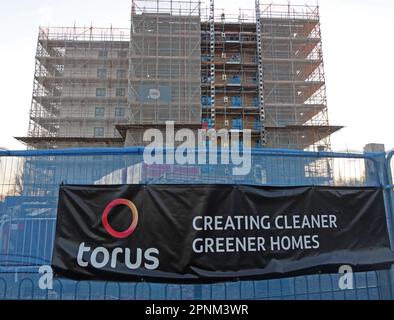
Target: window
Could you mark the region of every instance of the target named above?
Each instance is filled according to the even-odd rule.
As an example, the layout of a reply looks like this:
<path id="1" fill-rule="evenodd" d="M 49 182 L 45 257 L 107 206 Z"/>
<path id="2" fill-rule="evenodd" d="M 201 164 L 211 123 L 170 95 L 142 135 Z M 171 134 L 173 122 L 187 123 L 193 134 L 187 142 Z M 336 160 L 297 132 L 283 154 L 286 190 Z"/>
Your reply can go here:
<path id="1" fill-rule="evenodd" d="M 95 110 L 95 117 L 104 117 L 105 112 L 105 108 L 103 107 L 96 107 Z"/>
<path id="2" fill-rule="evenodd" d="M 97 77 L 102 79 L 107 77 L 107 70 L 105 69 L 98 69 L 97 72 Z"/>
<path id="3" fill-rule="evenodd" d="M 95 127 L 94 130 L 94 137 L 103 137 L 104 135 L 104 128 L 102 127 Z"/>
<path id="4" fill-rule="evenodd" d="M 116 109 L 115 107 L 115 117 L 124 117 L 125 115 L 125 109 L 121 107 L 117 107 Z"/>
<path id="5" fill-rule="evenodd" d="M 116 88 L 116 96 L 119 97 L 124 97 L 125 95 L 125 88 Z"/>
<path id="6" fill-rule="evenodd" d="M 99 58 L 107 58 L 108 56 L 108 51 L 106 50 L 99 50 L 98 54 Z"/>
<path id="7" fill-rule="evenodd" d="M 118 79 L 125 78 L 126 78 L 126 70 L 124 69 L 118 69 L 116 75 Z"/>
<path id="8" fill-rule="evenodd" d="M 105 97 L 106 95 L 106 88 L 97 88 L 96 91 L 96 97 Z"/>
<path id="9" fill-rule="evenodd" d="M 118 51 L 118 58 L 127 58 L 127 51 Z"/>

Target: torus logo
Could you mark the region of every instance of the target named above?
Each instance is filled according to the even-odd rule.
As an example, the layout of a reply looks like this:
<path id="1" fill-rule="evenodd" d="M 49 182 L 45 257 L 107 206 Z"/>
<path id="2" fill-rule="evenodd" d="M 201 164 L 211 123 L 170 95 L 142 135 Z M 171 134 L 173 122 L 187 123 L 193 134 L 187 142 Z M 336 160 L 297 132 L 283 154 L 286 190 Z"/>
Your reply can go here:
<path id="1" fill-rule="evenodd" d="M 106 231 L 111 235 L 116 238 L 121 239 L 129 237 L 135 230 L 137 226 L 138 222 L 138 211 L 134 203 L 129 200 L 125 199 L 116 199 L 109 203 L 105 209 L 102 216 L 102 223 Z M 132 215 L 132 222 L 128 229 L 122 232 L 118 232 L 111 227 L 108 221 L 108 216 L 111 210 L 115 207 L 121 205 L 123 205 L 129 208 Z"/>
<path id="2" fill-rule="evenodd" d="M 113 269 L 117 268 L 118 263 L 125 266 L 129 269 L 134 270 L 143 267 L 146 269 L 151 270 L 157 269 L 159 265 L 159 250 L 156 248 L 149 248 L 145 250 L 138 248 L 134 250 L 130 248 L 125 248 L 117 247 L 110 251 L 103 247 L 96 247 L 93 251 L 91 247 L 85 246 L 85 241 L 79 245 L 77 260 L 78 265 L 82 267 L 88 267 L 89 263 L 95 268 L 100 269 L 109 267 Z M 134 203 L 126 199 L 115 199 L 106 206 L 103 212 L 101 219 L 102 225 L 109 235 L 117 239 L 125 239 L 131 236 L 136 230 L 138 223 L 138 211 Z M 112 210 L 116 207 L 121 205 L 126 206 L 131 214 L 132 218 L 132 221 L 129 227 L 124 231 L 117 231 L 109 224 L 108 217 Z"/>

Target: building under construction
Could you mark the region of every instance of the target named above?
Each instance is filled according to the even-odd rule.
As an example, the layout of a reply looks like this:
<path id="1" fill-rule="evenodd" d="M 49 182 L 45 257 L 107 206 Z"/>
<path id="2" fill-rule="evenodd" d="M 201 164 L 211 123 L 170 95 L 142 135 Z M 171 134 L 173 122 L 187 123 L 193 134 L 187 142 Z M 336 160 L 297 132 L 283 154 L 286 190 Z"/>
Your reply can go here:
<path id="1" fill-rule="evenodd" d="M 203 5 L 198 1 L 132 1 L 130 29 L 76 28 L 39 28 L 33 93 L 28 136 L 18 138 L 32 148 L 51 148 L 142 145 L 142 133 L 149 128 L 161 128 L 166 121 L 173 120 L 177 126 L 194 130 L 201 128 L 225 128 L 242 133 L 244 129 L 252 129 L 252 147 L 266 147 L 317 150 L 330 149 L 329 136 L 342 127 L 329 126 L 319 15 L 319 7 L 263 4 L 256 0 L 254 9 L 229 12 L 215 8 L 213 0 Z"/>

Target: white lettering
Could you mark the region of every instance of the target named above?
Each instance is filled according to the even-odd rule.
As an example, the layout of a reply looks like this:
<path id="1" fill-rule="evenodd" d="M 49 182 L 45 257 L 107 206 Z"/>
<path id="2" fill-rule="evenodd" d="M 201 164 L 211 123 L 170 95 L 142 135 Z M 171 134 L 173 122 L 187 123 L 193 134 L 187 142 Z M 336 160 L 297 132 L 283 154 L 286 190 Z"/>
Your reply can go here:
<path id="1" fill-rule="evenodd" d="M 197 231 L 199 231 L 203 230 L 202 227 L 197 226 L 197 220 L 202 220 L 203 218 L 202 216 L 198 216 L 194 218 L 193 221 L 193 229 Z"/>
<path id="2" fill-rule="evenodd" d="M 39 267 L 39 273 L 43 275 L 39 278 L 38 284 L 40 289 L 43 290 L 52 290 L 53 288 L 53 271 L 50 265 L 44 265 Z"/>
<path id="3" fill-rule="evenodd" d="M 150 248 L 144 251 L 140 248 L 135 249 L 135 254 L 134 261 L 132 261 L 132 252 L 130 248 L 114 248 L 111 252 L 103 247 L 98 247 L 93 250 L 90 256 L 84 257 L 84 253 L 89 253 L 92 247 L 86 247 L 84 242 L 79 245 L 77 257 L 77 262 L 80 267 L 88 267 L 90 263 L 95 268 L 100 269 L 108 266 L 114 270 L 121 259 L 123 258 L 118 258 L 124 256 L 124 263 L 127 268 L 133 270 L 140 268 L 142 264 L 142 260 L 144 259 L 144 267 L 150 270 L 157 269 L 159 265 L 159 250 L 155 248 Z"/>
<path id="4" fill-rule="evenodd" d="M 94 249 L 91 255 L 91 262 L 92 266 L 98 269 L 100 269 L 107 265 L 109 261 L 109 254 L 108 250 L 103 247 L 98 247 Z M 100 263 L 97 259 L 97 257 L 99 253 L 101 253 L 103 257 L 101 262 Z"/>
<path id="5" fill-rule="evenodd" d="M 131 260 L 130 254 L 130 250 L 131 249 L 127 248 L 125 250 L 125 263 L 127 268 L 132 269 L 132 270 L 137 269 L 141 266 L 142 254 L 142 250 L 139 248 L 136 249 L 136 259 L 135 263 L 132 263 Z"/>
<path id="6" fill-rule="evenodd" d="M 158 249 L 154 248 L 151 248 L 146 250 L 144 255 L 145 259 L 146 260 L 150 262 L 151 263 L 145 263 L 144 265 L 146 269 L 151 270 L 157 269 L 159 266 L 159 261 L 158 257 L 159 253 Z M 156 255 L 158 256 L 153 256 Z"/>
<path id="7" fill-rule="evenodd" d="M 146 164 L 150 165 L 155 164 L 162 164 L 164 160 L 163 155 L 163 136 L 160 130 L 156 129 L 150 129 L 145 131 L 143 137 L 143 142 L 152 142 L 144 148 L 143 158 Z"/>
<path id="8" fill-rule="evenodd" d="M 184 165 L 188 164 L 192 165 L 196 163 L 201 164 L 207 164 L 207 150 L 210 165 L 218 165 L 218 152 L 221 156 L 221 164 L 226 165 L 230 164 L 230 154 L 233 167 L 232 172 L 233 175 L 248 175 L 251 171 L 251 129 L 246 129 L 239 131 L 230 131 L 224 128 L 217 131 L 212 128 L 208 130 L 204 129 L 197 130 L 197 144 L 195 134 L 192 130 L 185 128 L 178 130 L 175 134 L 175 125 L 174 121 L 166 121 L 165 134 L 157 129 L 149 129 L 143 134 L 143 142 L 151 142 L 144 150 L 144 161 L 148 164 L 162 164 L 173 165 L 175 160 L 177 164 Z M 182 142 L 176 149 L 175 142 Z M 166 147 L 165 158 L 165 164 L 163 154 Z M 220 150 L 217 145 L 220 140 Z M 239 138 L 241 132 L 242 139 Z"/>
<path id="9" fill-rule="evenodd" d="M 111 262 L 111 268 L 116 268 L 117 258 L 119 257 L 117 257 L 119 253 L 123 253 L 123 249 L 121 248 L 115 248 L 112 253 Z"/>
<path id="10" fill-rule="evenodd" d="M 347 265 L 340 266 L 339 273 L 344 275 L 339 278 L 339 280 L 338 285 L 341 290 L 351 290 L 354 288 L 353 283 L 353 270 L 351 266 Z"/>
<path id="11" fill-rule="evenodd" d="M 243 238 L 231 237 L 223 238 L 222 236 L 217 238 L 197 238 L 193 240 L 192 245 L 193 252 L 201 254 L 202 253 L 213 253 L 236 252 L 255 252 L 266 251 L 265 244 L 265 239 L 262 237 L 241 237 Z"/>
<path id="12" fill-rule="evenodd" d="M 84 242 L 80 244 L 77 257 L 77 261 L 78 265 L 82 267 L 86 267 L 88 266 L 88 262 L 83 261 L 83 255 L 85 252 L 89 252 L 91 248 L 89 247 L 85 247 L 85 243 Z"/>
<path id="13" fill-rule="evenodd" d="M 195 163 L 195 154 L 194 150 L 195 142 L 195 137 L 193 131 L 189 129 L 182 129 L 178 131 L 177 132 L 175 136 L 175 141 L 184 143 L 180 144 L 176 150 L 175 155 L 175 159 L 178 164 L 183 165 L 187 164 L 192 165 L 196 164 Z M 185 142 L 184 140 L 185 137 Z"/>

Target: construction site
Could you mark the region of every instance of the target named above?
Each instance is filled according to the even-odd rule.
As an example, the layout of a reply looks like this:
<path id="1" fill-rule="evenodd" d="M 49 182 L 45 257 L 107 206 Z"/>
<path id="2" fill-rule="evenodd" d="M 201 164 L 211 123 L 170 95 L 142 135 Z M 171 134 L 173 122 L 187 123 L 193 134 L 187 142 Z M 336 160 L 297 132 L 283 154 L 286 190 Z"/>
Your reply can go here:
<path id="1" fill-rule="evenodd" d="M 39 27 L 30 120 L 27 137 L 17 137 L 30 148 L 111 147 L 144 145 L 141 137 L 147 128 L 161 128 L 167 120 L 174 121 L 176 126 L 196 130 L 200 128 L 228 129 L 240 132 L 249 128 L 252 133 L 252 147 L 284 148 L 317 151 L 330 150 L 330 135 L 342 127 L 329 125 L 319 11 L 319 7 L 286 5 L 261 4 L 256 0 L 254 10 L 241 9 L 236 14 L 215 8 L 214 1 L 203 4 L 199 1 L 132 1 L 130 29 L 61 27 Z"/>
<path id="2" fill-rule="evenodd" d="M 393 151 L 385 153 L 381 144 L 368 144 L 363 153 L 331 152 L 330 136 L 343 128 L 329 123 L 319 6 L 263 4 L 258 0 L 240 4 L 245 8 L 217 8 L 214 0 L 150 1 L 132 0 L 124 10 L 129 19 L 123 28 L 40 26 L 38 34 L 28 134 L 17 139 L 26 145 L 27 150 L 0 150 L 0 299 L 21 300 L 244 300 L 276 299 L 291 300 L 380 300 L 393 299 L 394 285 L 393 253 L 394 235 Z M 222 139 L 219 134 L 206 143 L 221 145 L 208 151 L 175 143 L 162 145 L 153 149 L 158 162 L 146 158 L 147 130 L 154 129 L 163 137 L 169 121 L 173 130 L 197 134 L 200 129 L 228 130 L 230 139 Z M 351 288 L 342 286 L 345 275 L 352 277 Z M 236 144 L 253 148 L 232 148 Z M 73 13 L 78 9 L 67 2 Z"/>

